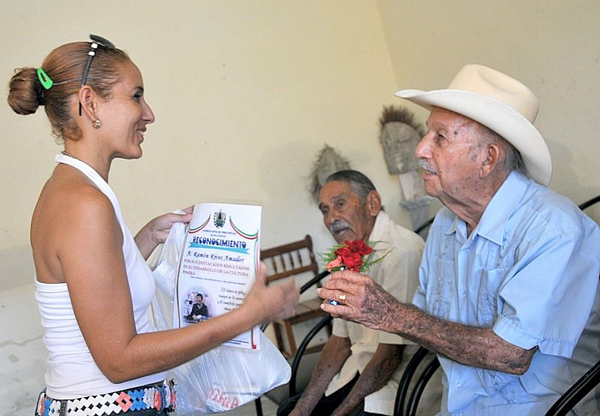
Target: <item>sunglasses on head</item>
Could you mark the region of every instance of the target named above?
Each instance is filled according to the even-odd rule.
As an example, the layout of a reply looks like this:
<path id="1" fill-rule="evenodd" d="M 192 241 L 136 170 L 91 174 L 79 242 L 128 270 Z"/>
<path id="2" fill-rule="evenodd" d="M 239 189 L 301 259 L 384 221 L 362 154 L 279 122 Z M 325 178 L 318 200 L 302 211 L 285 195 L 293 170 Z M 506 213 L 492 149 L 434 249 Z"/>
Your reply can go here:
<path id="1" fill-rule="evenodd" d="M 100 36 L 96 35 L 90 34 L 90 38 L 92 41 L 90 47 L 90 51 L 88 52 L 88 56 L 85 67 L 81 83 L 81 87 L 85 85 L 88 77 L 92 61 L 96 53 L 96 51 L 99 45 L 109 49 L 114 49 L 115 47 L 113 43 L 106 39 Z M 83 115 L 82 114 L 82 105 L 80 101 L 79 106 L 79 116 Z"/>

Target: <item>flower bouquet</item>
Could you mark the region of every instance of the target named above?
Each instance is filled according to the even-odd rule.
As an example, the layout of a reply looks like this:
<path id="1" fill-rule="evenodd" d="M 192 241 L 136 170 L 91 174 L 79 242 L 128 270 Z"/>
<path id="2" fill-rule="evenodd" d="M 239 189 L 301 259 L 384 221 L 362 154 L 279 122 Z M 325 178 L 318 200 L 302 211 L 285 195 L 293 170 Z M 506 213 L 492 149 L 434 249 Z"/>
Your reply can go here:
<path id="1" fill-rule="evenodd" d="M 364 274 L 368 272 L 371 266 L 380 261 L 390 252 L 388 251 L 382 256 L 374 260 L 372 259 L 373 253 L 373 248 L 379 241 L 365 243 L 361 240 L 355 240 L 353 241 L 345 241 L 345 244 L 333 246 L 327 253 L 319 255 L 324 259 L 326 269 L 330 272 L 342 270 L 349 270 Z M 334 300 L 328 302 L 333 305 L 337 305 L 340 303 Z"/>
<path id="2" fill-rule="evenodd" d="M 381 242 L 377 241 L 365 243 L 359 239 L 352 241 L 345 241 L 345 244 L 333 246 L 328 252 L 320 255 L 324 261 L 326 269 L 331 272 L 345 269 L 361 273 L 367 273 L 371 266 L 380 261 L 389 253 L 389 251 L 379 258 L 372 260 L 373 247 Z"/>

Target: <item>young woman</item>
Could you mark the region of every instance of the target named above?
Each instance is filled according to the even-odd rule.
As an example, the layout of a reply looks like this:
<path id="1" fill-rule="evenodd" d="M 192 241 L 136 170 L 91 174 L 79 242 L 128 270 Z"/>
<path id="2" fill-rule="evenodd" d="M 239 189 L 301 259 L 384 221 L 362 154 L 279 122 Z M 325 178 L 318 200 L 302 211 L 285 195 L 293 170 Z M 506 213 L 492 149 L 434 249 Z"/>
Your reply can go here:
<path id="1" fill-rule="evenodd" d="M 294 285 L 265 287 L 265 274 L 262 269 L 244 304 L 234 311 L 186 328 L 157 332 L 147 316 L 154 293 L 154 279 L 145 261 L 156 247 L 165 240 L 172 225 L 177 222 L 188 222 L 191 218 L 191 208 L 184 215 L 168 214 L 153 219 L 133 237 L 123 220 L 117 198 L 108 184 L 111 164 L 114 158 L 135 159 L 142 156 L 141 146 L 147 126 L 154 121 L 154 115 L 144 98 L 144 87 L 141 74 L 127 54 L 103 38 L 92 36 L 92 42 L 78 42 L 62 45 L 51 52 L 39 69 L 25 68 L 16 70 L 11 80 L 8 101 L 15 112 L 24 115 L 34 113 L 40 105 L 44 106 L 55 136 L 64 142 L 64 150 L 56 158 L 57 166 L 42 190 L 34 212 L 31 227 L 31 241 L 36 272 L 36 295 L 45 331 L 45 343 L 49 353 L 46 387 L 38 403 L 37 414 L 57 414 L 63 409 L 80 414 L 162 414 L 170 409 L 172 394 L 164 372 L 201 354 L 260 323 L 290 315 L 299 293 Z"/>

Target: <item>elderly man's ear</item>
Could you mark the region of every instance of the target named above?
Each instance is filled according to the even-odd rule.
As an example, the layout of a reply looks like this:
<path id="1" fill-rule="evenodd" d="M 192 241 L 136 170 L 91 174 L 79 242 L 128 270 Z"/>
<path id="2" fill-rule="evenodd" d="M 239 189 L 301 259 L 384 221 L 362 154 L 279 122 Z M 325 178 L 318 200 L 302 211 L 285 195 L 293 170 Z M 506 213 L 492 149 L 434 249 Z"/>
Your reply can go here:
<path id="1" fill-rule="evenodd" d="M 373 217 L 377 216 L 381 209 L 382 203 L 380 195 L 377 191 L 373 190 L 368 195 L 366 199 L 366 208 L 369 215 Z"/>
<path id="2" fill-rule="evenodd" d="M 488 177 L 494 170 L 498 164 L 501 155 L 502 149 L 496 144 L 490 144 L 485 147 L 483 158 L 482 165 L 480 169 L 480 178 L 482 179 Z"/>

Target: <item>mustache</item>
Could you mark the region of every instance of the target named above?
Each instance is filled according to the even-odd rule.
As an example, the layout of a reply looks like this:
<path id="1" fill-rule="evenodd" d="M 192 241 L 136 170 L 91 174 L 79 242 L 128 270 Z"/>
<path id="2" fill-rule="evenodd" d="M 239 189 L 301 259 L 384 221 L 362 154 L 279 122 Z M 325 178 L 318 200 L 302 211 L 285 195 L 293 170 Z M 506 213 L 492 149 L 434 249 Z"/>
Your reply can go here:
<path id="1" fill-rule="evenodd" d="M 437 173 L 436 171 L 429 163 L 426 159 L 420 158 L 419 160 L 418 158 L 418 163 L 421 168 L 427 171 Z"/>
<path id="2" fill-rule="evenodd" d="M 336 233 L 340 231 L 345 228 L 349 228 L 349 224 L 346 221 L 342 220 L 335 220 L 329 227 L 330 232 L 332 233 Z"/>

